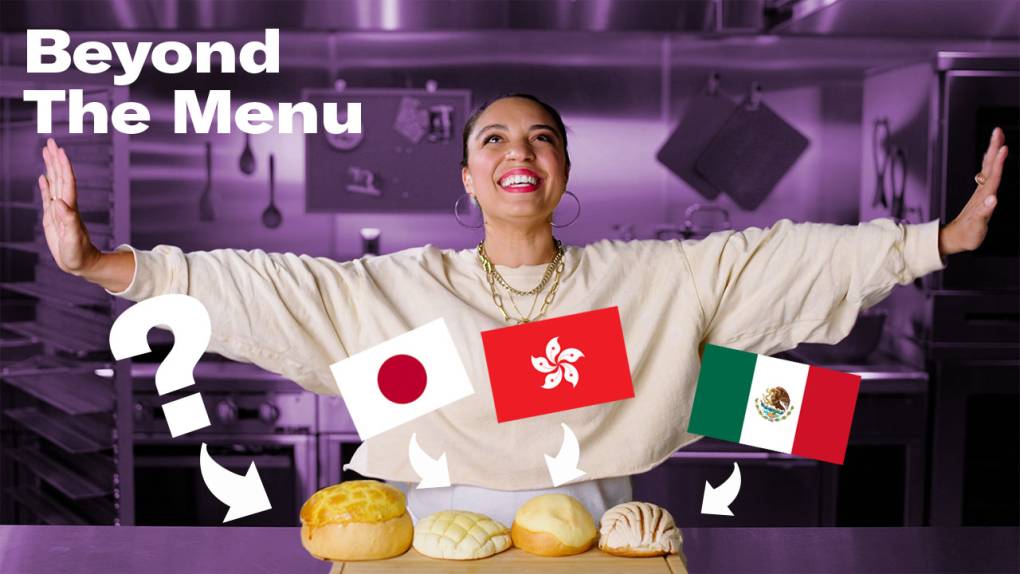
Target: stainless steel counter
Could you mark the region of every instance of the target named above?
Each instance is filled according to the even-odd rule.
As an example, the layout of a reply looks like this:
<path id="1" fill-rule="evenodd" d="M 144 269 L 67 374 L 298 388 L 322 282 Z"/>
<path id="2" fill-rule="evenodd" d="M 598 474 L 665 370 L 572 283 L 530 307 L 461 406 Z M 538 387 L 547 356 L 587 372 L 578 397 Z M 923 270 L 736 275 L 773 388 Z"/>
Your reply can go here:
<path id="1" fill-rule="evenodd" d="M 748 572 L 763 573 L 910 573 L 1015 572 L 1019 570 L 1017 542 L 1020 532 L 1017 528 L 688 528 L 683 530 L 689 572 L 702 574 Z M 298 528 L 178 527 L 0 526 L 0 571 L 13 574 L 58 573 L 154 574 L 175 573 L 202 574 L 305 573 L 328 574 L 331 564 L 311 558 L 301 546 Z M 442 565 L 447 572 L 475 572 L 483 562 L 471 561 L 464 563 L 447 562 Z M 556 558 L 549 558 L 550 567 L 556 564 Z"/>

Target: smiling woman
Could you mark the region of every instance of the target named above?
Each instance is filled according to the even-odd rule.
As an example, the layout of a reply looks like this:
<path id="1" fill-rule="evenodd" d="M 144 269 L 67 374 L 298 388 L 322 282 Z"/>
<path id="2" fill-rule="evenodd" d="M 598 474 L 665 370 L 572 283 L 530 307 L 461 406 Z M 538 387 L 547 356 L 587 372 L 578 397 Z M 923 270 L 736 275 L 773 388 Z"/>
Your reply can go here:
<path id="1" fill-rule="evenodd" d="M 570 168 L 566 129 L 563 120 L 555 109 L 534 97 L 526 94 L 507 94 L 482 105 L 466 122 L 463 135 L 462 178 L 466 192 L 481 207 L 486 234 L 483 248 L 488 256 L 507 265 L 536 264 L 549 261 L 557 253 L 551 231 L 552 213 L 566 191 Z"/>

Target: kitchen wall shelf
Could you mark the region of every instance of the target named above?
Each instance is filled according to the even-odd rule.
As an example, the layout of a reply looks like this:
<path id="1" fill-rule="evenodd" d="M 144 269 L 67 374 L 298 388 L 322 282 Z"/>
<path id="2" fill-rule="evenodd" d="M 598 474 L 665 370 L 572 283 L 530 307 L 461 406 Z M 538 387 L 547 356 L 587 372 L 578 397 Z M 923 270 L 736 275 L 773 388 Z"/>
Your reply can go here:
<path id="1" fill-rule="evenodd" d="M 92 480 L 79 474 L 76 470 L 62 463 L 58 462 L 35 450 L 27 448 L 13 449 L 6 453 L 36 475 L 40 479 L 48 483 L 70 499 L 75 500 L 100 497 L 113 494 L 113 485 L 98 484 Z"/>
<path id="2" fill-rule="evenodd" d="M 89 525 L 88 521 L 64 506 L 55 499 L 35 489 L 27 488 L 19 488 L 12 491 L 11 496 L 15 500 L 30 510 L 38 519 L 47 524 L 54 525 Z"/>
<path id="3" fill-rule="evenodd" d="M 94 297 L 88 297 L 73 293 L 57 293 L 43 285 L 35 282 L 12 282 L 10 283 L 0 283 L 0 288 L 9 290 L 40 299 L 47 300 L 59 305 L 69 305 L 73 306 L 88 305 L 95 305 L 100 303 L 101 299 Z"/>
<path id="4" fill-rule="evenodd" d="M 34 322 L 4 323 L 4 328 L 59 350 L 78 356 L 84 356 L 94 352 L 103 350 L 102 345 L 92 341 L 84 341 L 66 333 L 57 328 L 47 326 Z"/>
<path id="5" fill-rule="evenodd" d="M 112 448 L 112 437 L 96 428 L 95 423 L 88 423 L 81 417 L 54 416 L 34 407 L 24 407 L 13 409 L 6 409 L 5 414 L 29 430 L 36 433 L 67 452 L 73 454 L 97 452 Z"/>
<path id="6" fill-rule="evenodd" d="M 62 356 L 44 354 L 40 353 L 12 363 L 3 365 L 0 369 L 0 377 L 15 376 L 66 373 L 93 373 L 99 369 L 109 369 L 110 364 L 105 362 L 84 362 Z"/>
<path id="7" fill-rule="evenodd" d="M 71 416 L 109 412 L 114 406 L 112 387 L 108 379 L 84 373 L 47 373 L 35 375 L 9 376 L 2 377 L 4 381 L 43 402 L 50 405 Z"/>

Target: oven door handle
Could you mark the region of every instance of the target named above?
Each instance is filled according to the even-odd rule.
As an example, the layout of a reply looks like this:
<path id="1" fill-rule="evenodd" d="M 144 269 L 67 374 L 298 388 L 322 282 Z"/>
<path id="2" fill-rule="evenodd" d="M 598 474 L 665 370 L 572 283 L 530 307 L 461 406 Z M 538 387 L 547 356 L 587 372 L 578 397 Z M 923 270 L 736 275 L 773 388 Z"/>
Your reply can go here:
<path id="1" fill-rule="evenodd" d="M 759 452 L 698 451 L 677 451 L 669 457 L 674 460 L 695 460 L 699 461 L 712 460 L 727 460 L 736 462 L 745 461 L 768 461 L 784 467 L 791 466 L 818 466 L 820 462 L 810 459 L 806 459 L 781 453 Z"/>
<path id="2" fill-rule="evenodd" d="M 253 462 L 260 468 L 289 468 L 295 465 L 289 455 L 269 455 L 265 454 L 251 455 L 224 455 L 218 454 L 213 456 L 218 464 L 226 468 L 237 468 L 246 469 Z M 135 466 L 141 468 L 198 468 L 200 465 L 198 456 L 169 456 L 165 455 L 155 456 L 135 455 Z"/>

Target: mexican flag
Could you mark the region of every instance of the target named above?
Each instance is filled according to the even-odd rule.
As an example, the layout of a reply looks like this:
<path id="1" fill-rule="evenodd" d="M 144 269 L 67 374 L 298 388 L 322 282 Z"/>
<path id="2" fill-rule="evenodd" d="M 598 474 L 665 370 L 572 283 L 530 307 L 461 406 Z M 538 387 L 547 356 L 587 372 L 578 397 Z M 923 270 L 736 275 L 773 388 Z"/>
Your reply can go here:
<path id="1" fill-rule="evenodd" d="M 839 464 L 843 464 L 861 376 L 714 345 L 705 346 L 688 432 L 756 447 Z"/>

